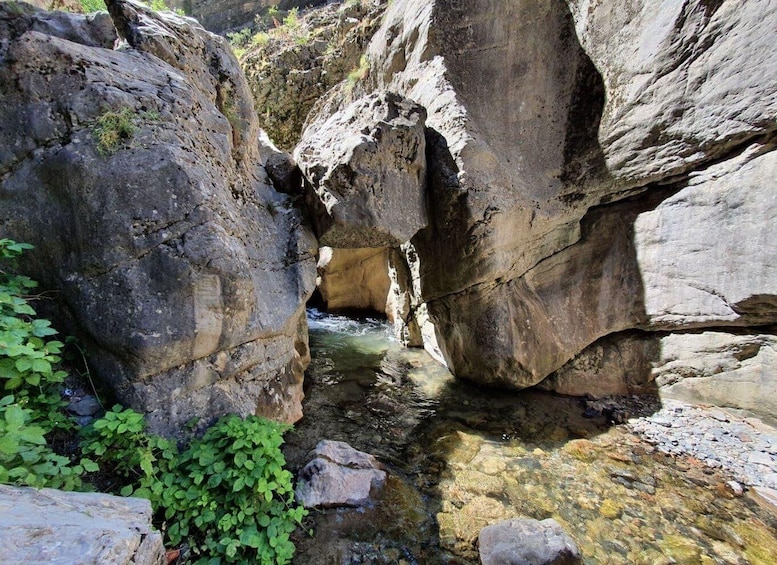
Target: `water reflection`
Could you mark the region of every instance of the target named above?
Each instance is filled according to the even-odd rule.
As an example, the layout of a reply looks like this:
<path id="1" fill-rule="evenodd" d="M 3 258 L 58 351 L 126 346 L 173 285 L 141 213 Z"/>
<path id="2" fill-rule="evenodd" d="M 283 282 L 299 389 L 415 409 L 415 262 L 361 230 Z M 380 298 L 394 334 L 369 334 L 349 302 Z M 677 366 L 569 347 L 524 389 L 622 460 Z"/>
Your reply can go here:
<path id="1" fill-rule="evenodd" d="M 297 564 L 348 563 L 478 563 L 476 541 L 480 528 L 508 517 L 556 518 L 577 541 L 588 563 L 772 563 L 777 551 L 777 519 L 748 496 L 735 499 L 724 487 L 727 477 L 690 459 L 665 457 L 621 427 L 609 427 L 603 418 L 585 418 L 580 401 L 533 391 L 517 393 L 481 389 L 457 380 L 421 350 L 402 349 L 394 340 L 387 322 L 370 319 L 357 320 L 310 311 L 309 317 L 312 360 L 306 379 L 305 417 L 288 439 L 287 456 L 292 467 L 301 468 L 308 452 L 321 439 L 338 439 L 377 456 L 387 467 L 391 479 L 373 506 L 357 510 L 330 510 L 313 513 L 309 519 L 316 536 L 298 538 Z M 655 410 L 655 400 L 633 400 L 632 412 Z"/>

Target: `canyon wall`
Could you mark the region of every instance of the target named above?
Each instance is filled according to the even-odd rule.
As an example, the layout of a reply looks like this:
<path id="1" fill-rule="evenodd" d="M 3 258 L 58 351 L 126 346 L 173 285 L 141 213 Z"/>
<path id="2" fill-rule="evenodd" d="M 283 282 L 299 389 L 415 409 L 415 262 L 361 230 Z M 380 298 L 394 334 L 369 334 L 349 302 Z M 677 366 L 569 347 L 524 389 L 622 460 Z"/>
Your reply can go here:
<path id="1" fill-rule="evenodd" d="M 202 427 L 223 413 L 259 414 L 291 422 L 301 417 L 302 377 L 308 358 L 304 304 L 314 289 L 316 243 L 288 196 L 273 189 L 264 171 L 257 141 L 259 129 L 247 83 L 225 40 L 204 30 L 193 20 L 154 12 L 136 2 L 109 1 L 110 13 L 91 16 L 38 11 L 23 3 L 0 3 L 0 235 L 35 245 L 18 266 L 57 300 L 36 302 L 37 307 L 51 312 L 63 330 L 81 337 L 96 375 L 108 384 L 121 402 L 146 413 L 152 430 L 170 435 L 182 433 L 185 423 L 197 417 Z"/>
<path id="2" fill-rule="evenodd" d="M 390 4 L 365 53 L 369 66 L 358 80 L 340 84 L 317 103 L 299 145 L 307 152 L 325 123 L 330 140 L 348 133 L 331 127 L 361 101 L 384 92 L 396 93 L 426 108 L 427 182 L 421 188 L 430 222 L 401 246 L 404 265 L 395 265 L 394 303 L 405 306 L 393 316 L 406 324 L 400 334 L 422 336 L 426 347 L 460 377 L 495 386 L 521 388 L 538 384 L 565 394 L 641 392 L 662 383 L 669 394 L 699 398 L 699 390 L 714 390 L 716 377 L 733 383 L 715 401 L 775 412 L 751 399 L 773 388 L 774 348 L 770 336 L 777 318 L 776 226 L 777 198 L 774 191 L 777 118 L 777 50 L 766 22 L 777 23 L 777 8 L 765 2 L 703 1 L 594 3 L 586 1 L 430 0 L 423 2 L 396 0 Z M 716 350 L 723 360 L 739 349 L 747 341 L 738 368 L 726 361 L 711 367 Z M 667 377 L 667 366 L 684 359 L 685 369 Z M 317 180 L 307 173 L 307 183 L 315 188 Z"/>

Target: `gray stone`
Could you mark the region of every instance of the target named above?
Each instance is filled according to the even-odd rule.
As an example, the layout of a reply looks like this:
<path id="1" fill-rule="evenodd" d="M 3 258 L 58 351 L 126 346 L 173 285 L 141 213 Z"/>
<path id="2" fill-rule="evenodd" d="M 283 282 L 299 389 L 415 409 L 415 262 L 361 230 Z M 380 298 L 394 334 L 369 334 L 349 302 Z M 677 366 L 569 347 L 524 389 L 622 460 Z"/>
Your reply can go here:
<path id="1" fill-rule="evenodd" d="M 426 198 L 425 108 L 391 92 L 382 91 L 357 100 L 331 115 L 312 120 L 307 126 L 293 155 L 306 180 L 306 198 L 320 244 L 336 248 L 352 248 L 396 246 L 408 240 L 427 225 Z"/>
<path id="2" fill-rule="evenodd" d="M 769 2 L 742 3 L 735 0 L 722 0 L 711 4 L 700 0 L 681 2 L 659 2 L 639 0 L 617 5 L 579 0 L 567 0 L 574 19 L 577 36 L 602 77 L 607 95 L 598 134 L 609 172 L 622 182 L 641 184 L 686 173 L 714 160 L 728 158 L 751 139 L 777 131 L 777 60 L 772 33 L 764 24 L 777 18 L 777 8 Z"/>
<path id="3" fill-rule="evenodd" d="M 121 402 L 146 413 L 152 430 L 170 435 L 185 433 L 182 425 L 196 415 L 204 425 L 224 413 L 259 414 L 291 422 L 301 417 L 302 375 L 308 356 L 303 305 L 314 288 L 316 244 L 288 196 L 278 193 L 267 183 L 256 140 L 259 129 L 248 86 L 225 40 L 205 31 L 193 20 L 151 10 L 140 4 L 117 0 L 108 3 L 115 26 L 128 43 L 116 50 L 93 45 L 104 34 L 98 20 L 74 14 L 57 16 L 75 22 L 69 29 L 87 29 L 83 41 L 71 34 L 65 39 L 35 23 L 51 17 L 43 12 L 13 14 L 12 3 L 0 3 L 0 208 L 1 235 L 36 246 L 23 256 L 18 269 L 41 282 L 42 290 L 56 290 L 58 301 L 47 305 L 61 332 L 75 333 L 86 344 L 96 375 L 108 383 Z M 107 110 L 128 112 L 134 128 L 113 150 L 97 150 L 95 123 Z"/>
<path id="4" fill-rule="evenodd" d="M 773 464 L 773 460 L 771 456 L 766 453 L 757 452 L 751 453 L 748 457 L 747 462 L 751 464 L 757 464 L 761 465 L 770 466 Z"/>
<path id="5" fill-rule="evenodd" d="M 88 395 L 75 402 L 70 403 L 67 408 L 71 413 L 80 416 L 93 416 L 104 409 L 96 396 Z"/>
<path id="6" fill-rule="evenodd" d="M 777 249 L 768 243 L 777 237 L 777 225 L 772 221 L 777 213 L 777 194 L 773 189 L 773 179 L 777 177 L 777 153 L 756 144 L 738 156 L 693 175 L 686 188 L 662 202 L 655 210 L 642 213 L 634 224 L 634 236 L 637 258 L 645 289 L 644 306 L 651 327 L 671 329 L 713 325 L 761 325 L 777 322 Z"/>
<path id="7" fill-rule="evenodd" d="M 385 481 L 386 475 L 379 463 L 373 456 L 355 449 L 343 442 L 324 440 L 319 443 L 311 454 L 314 458 L 302 469 L 296 492 L 297 500 L 306 508 L 320 507 L 361 506 L 369 501 L 371 491 L 381 488 Z"/>
<path id="8" fill-rule="evenodd" d="M 481 564 L 486 565 L 574 565 L 582 563 L 582 557 L 574 541 L 554 519 L 548 519 L 540 521 L 530 519 L 511 519 L 483 528 L 478 536 Z"/>
<path id="9" fill-rule="evenodd" d="M 166 563 L 162 537 L 151 525 L 152 511 L 148 499 L 127 498 L 95 493 L 72 493 L 48 489 L 16 488 L 0 484 L 0 544 L 3 563 L 44 563 L 54 565 L 87 564 L 146 565 L 161 565 Z"/>

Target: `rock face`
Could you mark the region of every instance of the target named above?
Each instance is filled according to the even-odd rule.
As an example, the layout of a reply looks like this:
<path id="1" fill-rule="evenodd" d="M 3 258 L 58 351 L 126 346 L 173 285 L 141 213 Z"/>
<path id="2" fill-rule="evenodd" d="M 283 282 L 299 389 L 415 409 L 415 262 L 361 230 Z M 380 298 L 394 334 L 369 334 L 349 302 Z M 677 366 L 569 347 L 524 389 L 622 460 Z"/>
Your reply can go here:
<path id="1" fill-rule="evenodd" d="M 352 248 L 396 246 L 408 240 L 427 225 L 426 198 L 425 108 L 391 92 L 381 91 L 355 101 L 323 121 L 314 120 L 306 129 L 293 155 L 307 182 L 306 199 L 319 241 L 322 245 L 340 248 Z"/>
<path id="2" fill-rule="evenodd" d="M 582 557 L 575 543 L 553 518 L 540 521 L 529 519 L 512 519 L 484 528 L 479 534 L 480 559 L 483 565 L 576 565 L 582 563 Z"/>
<path id="3" fill-rule="evenodd" d="M 154 12 L 129 1 L 108 2 L 112 19 L 127 44 L 114 51 L 115 35 L 107 37 L 104 16 L 50 15 L 9 3 L 0 4 L 0 124 L 0 235 L 36 245 L 18 268 L 57 293 L 61 327 L 86 341 L 92 366 L 123 402 L 147 413 L 152 430 L 176 435 L 185 421 L 200 415 L 203 425 L 224 412 L 255 413 L 288 421 L 300 418 L 301 378 L 308 357 L 303 304 L 313 290 L 315 243 L 286 196 L 272 189 L 262 167 L 256 139 L 259 130 L 247 85 L 225 41 L 203 30 L 192 20 Z M 52 16 L 68 23 L 52 24 Z"/>
<path id="4" fill-rule="evenodd" d="M 383 314 L 387 314 L 387 303 L 390 286 L 388 268 L 390 251 L 386 248 L 336 249 L 322 247 L 319 251 L 317 287 L 328 311 L 342 311 L 353 310 L 372 311 Z"/>
<path id="5" fill-rule="evenodd" d="M 383 22 L 367 48 L 369 67 L 349 90 L 336 88 L 318 107 L 306 134 L 343 112 L 349 101 L 385 91 L 396 92 L 426 108 L 428 225 L 401 248 L 404 259 L 392 264 L 394 316 L 408 342 L 421 341 L 459 376 L 486 383 L 519 388 L 534 385 L 553 375 L 544 386 L 557 390 L 627 392 L 647 389 L 661 364 L 663 332 L 740 329 L 757 335 L 776 320 L 777 275 L 773 241 L 775 237 L 774 154 L 777 125 L 777 48 L 762 23 L 777 20 L 777 8 L 766 3 L 706 2 L 655 3 L 641 0 L 624 5 L 583 2 L 398 0 L 388 6 Z"/>
<path id="6" fill-rule="evenodd" d="M 291 151 L 298 142 L 309 112 L 320 97 L 351 73 L 358 74 L 360 67 L 360 58 L 369 39 L 377 29 L 386 0 L 372 1 L 333 3 L 299 16 L 299 28 L 292 30 L 282 26 L 271 29 L 260 41 L 253 41 L 245 54 L 241 56 L 241 63 L 253 94 L 261 125 L 280 148 Z"/>
<path id="7" fill-rule="evenodd" d="M 251 23 L 258 14 L 274 6 L 282 10 L 288 10 L 296 7 L 301 8 L 325 4 L 327 0 L 225 0 L 167 0 L 166 4 L 170 7 L 184 10 L 187 15 L 196 18 L 206 29 L 215 33 L 221 33 Z"/>
<path id="8" fill-rule="evenodd" d="M 148 500 L 93 493 L 72 493 L 48 489 L 18 488 L 0 485 L 0 542 L 3 563 L 91 564 L 144 565 L 162 565 L 166 563 L 161 534 L 151 527 L 152 511 Z"/>
<path id="9" fill-rule="evenodd" d="M 374 457 L 366 453 L 356 450 L 346 443 L 337 441 L 323 440 L 316 447 L 312 454 L 314 458 L 300 471 L 300 480 L 296 492 L 297 499 L 305 508 L 347 506 L 360 506 L 369 500 L 371 490 L 380 488 L 385 482 L 386 474 Z"/>

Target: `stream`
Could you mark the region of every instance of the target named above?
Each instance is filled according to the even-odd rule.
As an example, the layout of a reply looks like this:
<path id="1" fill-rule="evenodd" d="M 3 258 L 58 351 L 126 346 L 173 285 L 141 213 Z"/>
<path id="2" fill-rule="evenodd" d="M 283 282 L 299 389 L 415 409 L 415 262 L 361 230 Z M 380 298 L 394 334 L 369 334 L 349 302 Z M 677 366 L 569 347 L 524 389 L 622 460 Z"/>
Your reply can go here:
<path id="1" fill-rule="evenodd" d="M 311 510 L 298 537 L 295 564 L 478 564 L 477 535 L 482 527 L 511 517 L 554 518 L 575 539 L 587 564 L 668 564 L 672 563 L 773 564 L 777 553 L 777 516 L 748 493 L 734 494 L 725 486 L 730 477 L 691 458 L 664 455 L 620 425 L 610 425 L 603 416 L 588 417 L 582 400 L 560 397 L 538 391 L 513 392 L 482 389 L 456 379 L 422 350 L 402 348 L 393 338 L 387 321 L 349 318 L 308 310 L 312 361 L 306 374 L 304 417 L 288 435 L 284 453 L 294 473 L 306 464 L 310 450 L 322 439 L 340 440 L 379 458 L 390 477 L 372 504 L 358 509 Z M 660 407 L 657 398 L 625 399 L 631 416 L 648 415 Z"/>

